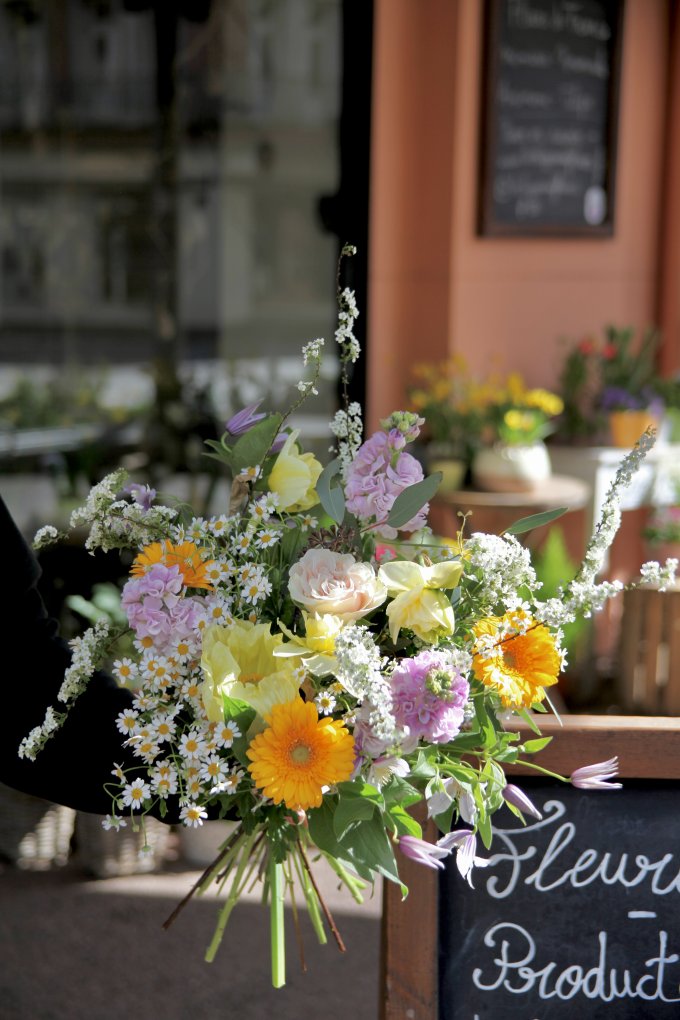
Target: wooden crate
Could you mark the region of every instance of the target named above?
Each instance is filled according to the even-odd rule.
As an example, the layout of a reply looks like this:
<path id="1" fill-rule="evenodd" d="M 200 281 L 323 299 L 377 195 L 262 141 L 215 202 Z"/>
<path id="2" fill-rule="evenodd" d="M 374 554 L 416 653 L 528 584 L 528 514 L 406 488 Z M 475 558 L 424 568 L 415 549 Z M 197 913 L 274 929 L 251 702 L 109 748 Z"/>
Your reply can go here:
<path id="1" fill-rule="evenodd" d="M 619 695 L 622 706 L 626 711 L 673 716 L 680 715 L 680 584 L 664 591 L 648 586 L 625 592 L 619 649 Z"/>

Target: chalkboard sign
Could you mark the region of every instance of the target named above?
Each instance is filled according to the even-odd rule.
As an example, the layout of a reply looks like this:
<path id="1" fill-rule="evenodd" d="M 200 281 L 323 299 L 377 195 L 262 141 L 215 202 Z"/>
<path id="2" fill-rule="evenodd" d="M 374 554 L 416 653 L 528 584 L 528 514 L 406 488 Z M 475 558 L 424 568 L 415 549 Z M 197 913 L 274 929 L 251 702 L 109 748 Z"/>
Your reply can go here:
<path id="1" fill-rule="evenodd" d="M 544 816 L 522 828 L 508 810 L 506 828 L 497 829 L 490 866 L 475 873 L 475 890 L 462 881 L 454 864 L 440 878 L 439 1020 L 570 1020 L 577 1016 L 611 1017 L 620 1020 L 662 1020 L 680 1017 L 680 789 L 666 784 L 629 783 L 624 795 L 590 793 L 528 780 L 522 784 Z"/>
<path id="2" fill-rule="evenodd" d="M 610 235 L 613 229 L 619 78 L 623 28 L 623 0 L 488 0 L 486 12 L 481 147 L 481 184 L 479 200 L 479 228 L 482 235 Z"/>
<path id="3" fill-rule="evenodd" d="M 529 819 L 525 828 L 505 809 L 494 817 L 495 836 L 490 852 L 477 851 L 493 863 L 473 871 L 474 890 L 466 885 L 453 863 L 440 873 L 406 860 L 400 871 L 411 892 L 403 902 L 398 889 L 387 882 L 384 896 L 382 1020 L 572 1020 L 577 1017 L 605 1020 L 667 1020 L 680 1014 L 680 718 L 567 716 L 562 727 L 548 718 L 540 728 L 554 740 L 536 759 L 547 768 L 567 776 L 574 768 L 619 755 L 622 791 L 584 791 L 524 772 L 512 776 L 542 810 L 543 820 Z M 437 839 L 433 826 L 426 838 Z"/>

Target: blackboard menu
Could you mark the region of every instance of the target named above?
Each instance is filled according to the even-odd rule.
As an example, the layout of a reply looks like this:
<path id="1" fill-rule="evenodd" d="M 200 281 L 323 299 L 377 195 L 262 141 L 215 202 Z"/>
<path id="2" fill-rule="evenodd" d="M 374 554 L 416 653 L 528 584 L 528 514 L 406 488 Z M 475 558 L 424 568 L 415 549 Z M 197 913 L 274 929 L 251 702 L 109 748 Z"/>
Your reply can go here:
<path id="1" fill-rule="evenodd" d="M 473 869 L 474 890 L 468 887 L 451 862 L 441 876 L 439 899 L 439 1019 L 446 1020 L 572 1020 L 577 1017 L 605 1020 L 668 1020 L 680 1017 L 680 788 L 673 782 L 627 781 L 622 792 L 585 792 L 548 781 L 520 780 L 522 786 L 542 812 L 542 820 L 529 819 L 525 828 L 504 808 L 508 825 L 495 827 L 489 866 Z"/>
<path id="2" fill-rule="evenodd" d="M 528 235 L 611 234 L 613 229 L 619 70 L 623 28 L 623 0 L 488 0 L 486 9 L 479 217 L 481 235 Z"/>

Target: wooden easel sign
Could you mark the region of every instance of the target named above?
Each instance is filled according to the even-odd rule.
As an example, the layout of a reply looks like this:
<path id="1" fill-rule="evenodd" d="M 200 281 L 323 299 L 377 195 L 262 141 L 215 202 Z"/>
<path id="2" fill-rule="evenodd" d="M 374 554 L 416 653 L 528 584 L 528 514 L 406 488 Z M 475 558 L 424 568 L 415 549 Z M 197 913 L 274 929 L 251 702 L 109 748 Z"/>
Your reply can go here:
<path id="1" fill-rule="evenodd" d="M 568 775 L 575 767 L 619 754 L 624 788 L 618 791 L 587 791 L 532 776 L 513 777 L 543 814 L 524 826 L 509 812 L 497 815 L 489 866 L 473 871 L 474 890 L 461 878 L 452 860 L 440 874 L 411 863 L 404 877 L 411 892 L 402 904 L 398 890 L 387 890 L 384 923 L 384 1020 L 590 1020 L 664 1020 L 680 1016 L 680 719 L 573 716 L 556 732 L 552 746 L 540 754 L 540 765 Z"/>

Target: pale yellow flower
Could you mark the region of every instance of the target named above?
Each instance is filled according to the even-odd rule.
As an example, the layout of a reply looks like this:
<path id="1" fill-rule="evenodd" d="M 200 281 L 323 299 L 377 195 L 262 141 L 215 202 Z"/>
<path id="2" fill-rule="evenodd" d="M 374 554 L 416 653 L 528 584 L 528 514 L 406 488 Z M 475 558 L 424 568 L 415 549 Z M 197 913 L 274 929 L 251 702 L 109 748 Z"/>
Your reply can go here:
<path id="1" fill-rule="evenodd" d="M 299 431 L 294 431 L 289 435 L 270 472 L 268 483 L 268 488 L 279 496 L 279 509 L 291 512 L 306 510 L 318 503 L 318 496 L 314 487 L 322 470 L 322 466 L 312 453 L 300 454 L 295 441 Z"/>
<path id="2" fill-rule="evenodd" d="M 387 608 L 391 639 L 396 642 L 400 629 L 408 629 L 425 641 L 433 642 L 454 632 L 455 622 L 454 612 L 449 599 L 443 591 L 456 587 L 462 573 L 462 564 L 454 560 L 427 566 L 409 561 L 392 561 L 381 566 L 378 576 L 393 597 Z"/>
<path id="3" fill-rule="evenodd" d="M 297 658 L 281 659 L 274 654 L 283 642 L 282 634 L 271 635 L 269 624 L 259 624 L 238 619 L 228 626 L 213 624 L 204 630 L 201 665 L 205 679 L 200 686 L 201 697 L 210 721 L 219 722 L 224 719 L 223 696 L 247 702 L 263 717 L 270 711 L 273 705 L 289 701 L 298 696 L 300 681 L 296 668 Z"/>
<path id="4" fill-rule="evenodd" d="M 305 636 L 294 635 L 279 620 L 279 626 L 289 641 L 278 648 L 274 654 L 278 657 L 296 655 L 303 658 L 305 666 L 314 676 L 324 676 L 335 671 L 337 663 L 334 653 L 335 649 L 335 639 L 340 632 L 346 621 L 339 617 L 331 614 L 309 614 L 303 611 L 302 614 L 305 625 Z"/>

